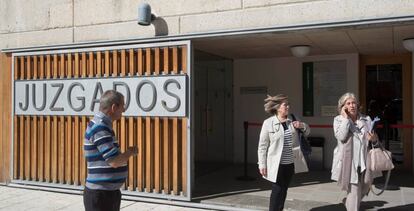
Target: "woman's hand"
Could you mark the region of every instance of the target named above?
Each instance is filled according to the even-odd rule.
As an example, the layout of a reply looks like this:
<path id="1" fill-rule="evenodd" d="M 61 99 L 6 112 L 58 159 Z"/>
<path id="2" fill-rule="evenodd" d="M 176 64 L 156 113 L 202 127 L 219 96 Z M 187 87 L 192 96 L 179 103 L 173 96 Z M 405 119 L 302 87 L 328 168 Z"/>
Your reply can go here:
<path id="1" fill-rule="evenodd" d="M 294 128 L 299 129 L 303 129 L 304 128 L 304 124 L 301 122 L 297 121 L 293 121 L 293 124 Z"/>
<path id="2" fill-rule="evenodd" d="M 378 137 L 376 133 L 374 132 L 369 132 L 368 131 L 367 136 L 368 141 L 374 142 L 378 141 Z"/>
<path id="3" fill-rule="evenodd" d="M 267 177 L 267 168 L 260 168 L 259 170 L 261 175 L 265 177 Z"/>

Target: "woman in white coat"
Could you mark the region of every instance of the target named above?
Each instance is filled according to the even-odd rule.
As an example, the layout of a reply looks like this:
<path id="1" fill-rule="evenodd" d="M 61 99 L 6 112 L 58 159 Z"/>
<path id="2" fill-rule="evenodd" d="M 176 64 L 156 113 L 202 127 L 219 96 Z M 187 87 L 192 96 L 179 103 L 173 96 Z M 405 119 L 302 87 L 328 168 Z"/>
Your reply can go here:
<path id="1" fill-rule="evenodd" d="M 334 150 L 331 179 L 336 180 L 341 187 L 341 189 L 347 192 L 347 196 L 344 201 L 347 211 L 358 211 L 362 197 L 368 193 L 374 176 L 379 176 L 380 172 L 370 172 L 367 160 L 368 143 L 377 141 L 377 135 L 371 132 L 370 130 L 372 122 L 370 117 L 359 113 L 359 103 L 356 97 L 353 93 L 346 93 L 338 100 L 338 109 L 339 115 L 335 117 L 333 125 L 335 138 L 337 139 L 337 146 Z"/>
<path id="2" fill-rule="evenodd" d="M 272 189 L 269 208 L 270 211 L 279 211 L 283 210 L 289 184 L 294 173 L 295 172 L 303 172 L 308 170 L 306 162 L 300 149 L 299 138 L 297 131 L 297 129 L 301 130 L 306 136 L 309 134 L 310 130 L 307 124 L 299 121 L 292 121 L 292 119 L 288 117 L 289 111 L 289 104 L 287 96 L 282 94 L 274 96 L 268 96 L 265 100 L 265 111 L 273 115 L 264 121 L 262 127 L 260 134 L 260 138 L 258 146 L 258 167 L 261 175 L 272 183 Z"/>

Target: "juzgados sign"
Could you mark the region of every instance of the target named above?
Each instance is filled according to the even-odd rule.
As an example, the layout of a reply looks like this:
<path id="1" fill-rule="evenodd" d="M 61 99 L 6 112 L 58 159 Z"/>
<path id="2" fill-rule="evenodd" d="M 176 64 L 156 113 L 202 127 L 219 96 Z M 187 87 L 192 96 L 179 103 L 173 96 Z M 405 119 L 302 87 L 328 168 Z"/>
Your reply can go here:
<path id="1" fill-rule="evenodd" d="M 133 77 L 125 78 L 109 78 L 99 79 L 95 78 L 79 79 L 39 80 L 16 80 L 14 84 L 14 111 L 16 115 L 92 115 L 99 110 L 99 98 L 105 90 L 114 89 L 122 93 L 125 97 L 125 104 L 126 110 L 124 116 L 175 116 L 179 117 L 186 116 L 187 94 L 187 82 L 185 74 L 176 76 Z"/>

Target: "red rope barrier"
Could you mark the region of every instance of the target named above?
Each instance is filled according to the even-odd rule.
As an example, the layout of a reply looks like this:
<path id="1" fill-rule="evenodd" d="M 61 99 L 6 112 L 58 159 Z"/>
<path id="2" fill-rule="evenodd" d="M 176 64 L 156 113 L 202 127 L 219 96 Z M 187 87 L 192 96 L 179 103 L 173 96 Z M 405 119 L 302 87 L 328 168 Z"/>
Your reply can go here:
<path id="1" fill-rule="evenodd" d="M 389 128 L 413 128 L 414 130 L 414 125 L 402 124 L 393 124 L 389 126 L 391 127 Z M 331 128 L 334 126 L 332 125 L 324 125 L 310 124 L 312 125 L 308 125 L 312 128 Z M 248 126 L 254 126 L 261 127 L 262 125 L 262 123 L 252 122 L 247 122 Z M 384 128 L 384 125 L 378 125 L 377 128 Z"/>

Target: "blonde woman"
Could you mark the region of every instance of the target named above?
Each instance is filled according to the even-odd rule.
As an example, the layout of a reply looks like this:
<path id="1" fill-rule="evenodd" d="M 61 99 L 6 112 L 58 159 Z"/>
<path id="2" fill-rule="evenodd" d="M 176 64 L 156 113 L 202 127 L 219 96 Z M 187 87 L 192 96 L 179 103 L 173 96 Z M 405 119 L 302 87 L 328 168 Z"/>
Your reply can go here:
<path id="1" fill-rule="evenodd" d="M 343 201 L 348 211 L 358 211 L 362 197 L 367 194 L 375 176 L 380 176 L 381 172 L 371 172 L 369 169 L 369 162 L 367 159 L 368 143 L 377 141 L 377 135 L 369 131 L 372 123 L 371 118 L 359 112 L 359 103 L 356 97 L 353 93 L 345 93 L 338 101 L 338 114 L 334 119 L 333 125 L 335 138 L 337 139 L 337 146 L 334 150 L 331 179 L 336 180 L 341 187 L 341 189 L 347 192 L 347 196 Z"/>
<path id="2" fill-rule="evenodd" d="M 260 138 L 258 146 L 258 167 L 261 175 L 266 179 L 272 183 L 272 189 L 269 208 L 270 211 L 279 211 L 283 210 L 289 184 L 294 173 L 295 172 L 302 172 L 307 170 L 306 162 L 300 149 L 299 138 L 296 129 L 300 130 L 306 135 L 308 135 L 310 131 L 308 125 L 303 122 L 295 121 L 288 117 L 289 111 L 289 105 L 288 98 L 286 95 L 281 94 L 274 96 L 268 96 L 265 100 L 265 111 L 273 115 L 264 121 L 262 127 L 260 134 Z"/>

